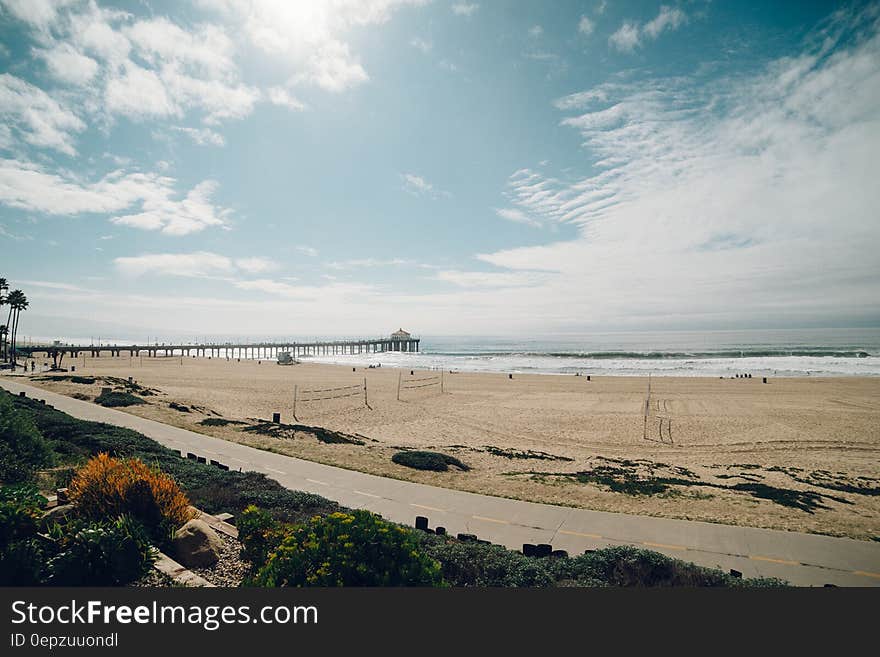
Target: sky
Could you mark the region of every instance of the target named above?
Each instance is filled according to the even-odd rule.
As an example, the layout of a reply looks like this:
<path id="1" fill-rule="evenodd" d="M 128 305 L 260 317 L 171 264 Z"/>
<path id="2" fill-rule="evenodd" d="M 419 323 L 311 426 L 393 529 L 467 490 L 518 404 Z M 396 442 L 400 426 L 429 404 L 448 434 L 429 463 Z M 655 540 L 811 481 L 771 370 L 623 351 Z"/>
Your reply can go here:
<path id="1" fill-rule="evenodd" d="M 91 0 L 0 0 L 0 273 L 30 298 L 19 334 L 44 337 L 357 336 L 385 334 L 401 326 L 420 335 L 548 335 L 630 330 L 880 326 L 880 197 L 876 155 L 880 146 L 880 3 L 667 1 L 225 0 L 110 2 Z"/>

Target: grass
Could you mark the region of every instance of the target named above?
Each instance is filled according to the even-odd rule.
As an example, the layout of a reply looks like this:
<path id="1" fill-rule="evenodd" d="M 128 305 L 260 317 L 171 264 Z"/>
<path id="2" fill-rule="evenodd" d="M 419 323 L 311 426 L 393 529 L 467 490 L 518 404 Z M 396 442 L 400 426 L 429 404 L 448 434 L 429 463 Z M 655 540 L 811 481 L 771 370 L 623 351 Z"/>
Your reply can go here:
<path id="1" fill-rule="evenodd" d="M 330 444 L 344 444 L 365 445 L 364 441 L 354 436 L 340 432 L 329 430 L 322 427 L 294 424 L 273 423 L 266 421 L 259 421 L 241 429 L 242 431 L 282 439 L 294 439 L 296 432 L 311 434 L 320 442 Z"/>
<path id="2" fill-rule="evenodd" d="M 147 403 L 143 399 L 127 392 L 114 391 L 102 392 L 95 400 L 95 403 L 107 407 L 126 407 L 136 405 L 141 405 Z"/>
<path id="3" fill-rule="evenodd" d="M 269 511 L 273 516 L 288 522 L 296 522 L 341 509 L 338 504 L 317 495 L 287 489 L 261 473 L 251 472 L 225 471 L 213 466 L 182 458 L 179 452 L 167 448 L 135 431 L 108 424 L 79 420 L 27 398 L 10 396 L 17 408 L 25 408 L 31 414 L 38 429 L 49 442 L 54 452 L 57 466 L 79 465 L 98 453 L 104 452 L 119 458 L 137 457 L 171 475 L 186 493 L 193 504 L 209 513 L 229 512 L 238 515 L 251 503 Z"/>
<path id="4" fill-rule="evenodd" d="M 222 418 L 210 417 L 212 418 L 206 418 L 197 423 L 203 426 L 217 426 L 238 425 L 242 425 L 247 423 L 241 421 Z"/>
<path id="5" fill-rule="evenodd" d="M 531 471 L 524 474 L 540 479 L 559 478 L 603 487 L 610 491 L 633 496 L 644 496 L 667 495 L 675 492 L 673 487 L 704 487 L 745 493 L 756 498 L 768 500 L 779 505 L 800 510 L 812 514 L 818 509 L 828 509 L 826 499 L 845 504 L 853 504 L 845 498 L 816 492 L 778 487 L 755 481 L 751 476 L 738 475 L 748 482 L 729 485 L 700 480 L 698 476 L 689 469 L 643 460 L 614 459 L 599 457 L 604 462 L 588 470 L 565 473 Z M 661 468 L 666 469 L 675 476 L 659 475 L 654 473 Z M 821 485 L 801 478 L 794 478 L 799 482 L 814 485 Z M 719 475 L 718 479 L 730 479 L 735 475 Z"/>
<path id="6" fill-rule="evenodd" d="M 485 447 L 486 452 L 495 456 L 511 459 L 530 459 L 556 461 L 563 461 L 570 462 L 575 459 L 555 455 L 541 451 L 505 449 L 490 445 Z"/>
<path id="7" fill-rule="evenodd" d="M 447 471 L 450 465 L 464 471 L 471 469 L 455 457 L 436 452 L 413 450 L 396 452 L 392 457 L 392 461 L 396 464 L 420 470 L 437 471 Z"/>

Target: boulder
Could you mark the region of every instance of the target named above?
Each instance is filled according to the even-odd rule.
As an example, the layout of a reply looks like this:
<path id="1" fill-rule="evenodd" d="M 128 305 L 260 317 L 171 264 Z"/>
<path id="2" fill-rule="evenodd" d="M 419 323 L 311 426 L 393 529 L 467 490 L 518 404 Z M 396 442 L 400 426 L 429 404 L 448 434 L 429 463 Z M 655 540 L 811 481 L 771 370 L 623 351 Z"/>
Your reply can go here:
<path id="1" fill-rule="evenodd" d="M 222 546 L 222 542 L 218 535 L 208 524 L 201 520 L 195 519 L 189 521 L 175 532 L 172 542 L 174 557 L 178 562 L 187 567 L 208 567 L 216 563 L 219 559 Z"/>
<path id="2" fill-rule="evenodd" d="M 47 526 L 54 522 L 63 524 L 74 514 L 75 510 L 74 506 L 71 504 L 64 504 L 53 507 L 44 513 L 43 518 L 44 526 Z"/>

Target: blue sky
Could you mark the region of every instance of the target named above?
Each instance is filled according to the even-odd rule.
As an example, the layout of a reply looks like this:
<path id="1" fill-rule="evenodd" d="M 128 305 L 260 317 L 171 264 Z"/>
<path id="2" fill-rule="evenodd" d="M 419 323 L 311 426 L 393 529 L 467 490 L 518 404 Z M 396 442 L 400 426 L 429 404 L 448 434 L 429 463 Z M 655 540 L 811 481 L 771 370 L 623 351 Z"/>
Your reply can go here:
<path id="1" fill-rule="evenodd" d="M 863 3 L 571 2 L 200 0 L 193 3 L 0 0 L 0 253 L 0 273 L 27 292 L 32 306 L 22 318 L 22 333 L 35 336 L 326 335 L 384 333 L 401 325 L 422 334 L 498 335 L 644 329 L 878 325 L 880 228 L 875 167 L 880 127 L 880 5 Z"/>

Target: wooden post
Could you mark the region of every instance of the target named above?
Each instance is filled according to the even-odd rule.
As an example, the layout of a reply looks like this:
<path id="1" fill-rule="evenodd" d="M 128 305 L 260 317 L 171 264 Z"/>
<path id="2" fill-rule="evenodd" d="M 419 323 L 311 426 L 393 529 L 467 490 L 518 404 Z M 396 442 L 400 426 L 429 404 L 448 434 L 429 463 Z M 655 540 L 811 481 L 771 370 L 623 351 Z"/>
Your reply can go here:
<path id="1" fill-rule="evenodd" d="M 444 392 L 444 370 L 441 370 L 441 394 L 445 393 Z"/>
<path id="2" fill-rule="evenodd" d="M 402 371 L 400 371 L 399 374 L 398 384 L 397 391 L 397 400 L 400 401 L 400 391 L 401 385 Z"/>
<path id="3" fill-rule="evenodd" d="M 296 413 L 296 409 L 297 393 L 298 387 L 296 384 L 294 388 L 293 410 L 293 415 L 294 419 L 298 421 L 298 419 Z"/>
<path id="4" fill-rule="evenodd" d="M 372 410 L 368 403 L 367 386 L 367 380 L 365 376 L 364 378 L 363 388 L 364 390 L 364 401 L 365 407 L 366 407 L 371 410 Z"/>

